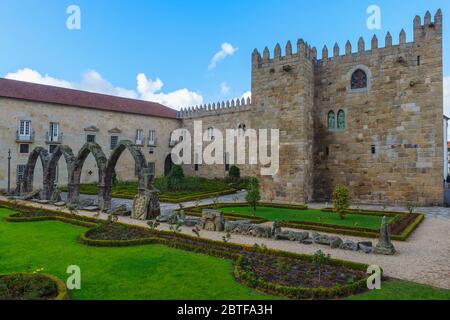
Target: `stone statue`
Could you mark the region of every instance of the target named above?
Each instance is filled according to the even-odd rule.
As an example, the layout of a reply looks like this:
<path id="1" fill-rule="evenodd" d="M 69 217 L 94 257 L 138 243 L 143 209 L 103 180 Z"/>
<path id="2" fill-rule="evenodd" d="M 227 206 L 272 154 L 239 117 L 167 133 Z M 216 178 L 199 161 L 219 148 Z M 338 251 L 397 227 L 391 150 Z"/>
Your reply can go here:
<path id="1" fill-rule="evenodd" d="M 155 188 L 153 184 L 154 178 L 154 174 L 145 169 L 144 172 L 144 190 L 139 190 L 139 194 L 135 196 L 133 203 L 132 212 L 131 217 L 135 219 L 144 220 L 154 219 L 160 216 L 159 190 Z"/>
<path id="2" fill-rule="evenodd" d="M 396 252 L 395 248 L 391 242 L 390 237 L 389 225 L 388 225 L 386 216 L 384 216 L 382 220 L 379 243 L 376 246 L 374 251 L 376 254 L 389 255 L 394 255 Z"/>

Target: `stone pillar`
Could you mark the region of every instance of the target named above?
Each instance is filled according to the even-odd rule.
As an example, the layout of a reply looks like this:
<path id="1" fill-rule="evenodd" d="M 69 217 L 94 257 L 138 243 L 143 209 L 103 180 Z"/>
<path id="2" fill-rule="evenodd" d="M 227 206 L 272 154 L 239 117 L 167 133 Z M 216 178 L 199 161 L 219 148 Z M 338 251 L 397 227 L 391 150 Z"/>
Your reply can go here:
<path id="1" fill-rule="evenodd" d="M 111 210 L 112 203 L 111 200 L 112 187 L 104 184 L 99 184 L 99 189 L 98 200 L 99 208 L 104 212 Z"/>
<path id="2" fill-rule="evenodd" d="M 67 202 L 71 204 L 75 204 L 79 202 L 79 197 L 80 191 L 79 184 L 77 183 L 69 183 L 68 186 L 68 191 Z"/>

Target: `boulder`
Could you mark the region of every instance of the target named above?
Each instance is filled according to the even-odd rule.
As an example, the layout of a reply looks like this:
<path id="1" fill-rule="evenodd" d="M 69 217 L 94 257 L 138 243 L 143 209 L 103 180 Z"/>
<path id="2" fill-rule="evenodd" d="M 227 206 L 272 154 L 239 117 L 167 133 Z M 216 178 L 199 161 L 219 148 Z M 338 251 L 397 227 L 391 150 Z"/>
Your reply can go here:
<path id="1" fill-rule="evenodd" d="M 349 240 L 347 240 L 340 245 L 340 249 L 344 250 L 353 251 L 357 251 L 358 249 L 358 244 L 356 242 Z"/>
<path id="2" fill-rule="evenodd" d="M 36 190 L 26 194 L 22 196 L 23 200 L 29 201 L 28 200 L 38 199 L 40 198 L 40 194 L 42 190 L 38 189 L 40 190 Z"/>
<path id="3" fill-rule="evenodd" d="M 362 251 L 367 254 L 370 254 L 374 252 L 374 250 L 372 242 L 359 242 L 358 245 L 358 249 Z"/>
<path id="4" fill-rule="evenodd" d="M 131 214 L 131 210 L 129 210 L 125 204 L 122 204 L 115 208 L 108 211 L 107 213 L 110 214 L 118 216 L 130 216 Z"/>
<path id="5" fill-rule="evenodd" d="M 340 238 L 336 236 L 332 236 L 331 238 L 330 236 L 330 245 L 332 249 L 341 248 L 339 247 L 343 244 L 343 240 Z"/>
<path id="6" fill-rule="evenodd" d="M 312 235 L 312 237 L 314 241 L 314 243 L 318 244 L 325 245 L 329 246 L 331 242 L 330 239 L 330 237 L 326 235 L 322 235 L 315 232 Z"/>
<path id="7" fill-rule="evenodd" d="M 309 238 L 305 239 L 299 242 L 306 245 L 312 245 L 314 242 L 312 238 Z"/>

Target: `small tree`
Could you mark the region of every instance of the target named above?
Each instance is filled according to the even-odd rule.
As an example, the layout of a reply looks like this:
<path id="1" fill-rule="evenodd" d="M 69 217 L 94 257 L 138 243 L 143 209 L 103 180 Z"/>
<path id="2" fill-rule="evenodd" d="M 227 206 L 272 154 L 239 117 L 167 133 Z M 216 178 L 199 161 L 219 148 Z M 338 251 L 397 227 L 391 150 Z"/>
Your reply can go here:
<path id="1" fill-rule="evenodd" d="M 233 165 L 232 165 L 229 170 L 229 177 L 233 179 L 234 180 L 236 180 L 240 178 L 240 170 L 237 166 Z"/>
<path id="2" fill-rule="evenodd" d="M 330 255 L 326 255 L 320 250 L 319 250 L 315 252 L 315 253 L 311 258 L 311 262 L 313 263 L 315 268 L 318 273 L 318 278 L 319 284 L 321 281 L 321 273 L 322 265 L 330 262 Z"/>
<path id="3" fill-rule="evenodd" d="M 339 215 L 341 219 L 344 219 L 347 211 L 350 205 L 348 188 L 342 185 L 337 185 L 333 193 L 333 211 Z"/>
<path id="4" fill-rule="evenodd" d="M 255 177 L 251 177 L 253 178 L 250 178 L 248 191 L 246 196 L 245 199 L 248 204 L 252 209 L 254 216 L 255 214 L 257 205 L 261 198 L 259 187 L 259 182 L 257 178 Z"/>
<path id="5" fill-rule="evenodd" d="M 183 181 L 185 177 L 182 167 L 179 165 L 173 165 L 170 172 L 168 176 L 168 189 L 171 191 L 175 191 L 180 189 L 181 188 L 181 184 Z"/>

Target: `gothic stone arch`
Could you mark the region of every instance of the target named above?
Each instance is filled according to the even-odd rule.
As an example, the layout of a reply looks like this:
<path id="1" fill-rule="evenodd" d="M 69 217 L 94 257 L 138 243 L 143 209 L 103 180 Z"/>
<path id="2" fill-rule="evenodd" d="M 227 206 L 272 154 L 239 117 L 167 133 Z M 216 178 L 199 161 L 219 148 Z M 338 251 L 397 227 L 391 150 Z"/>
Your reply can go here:
<path id="1" fill-rule="evenodd" d="M 33 192 L 33 184 L 35 167 L 37 162 L 38 158 L 40 158 L 42 164 L 43 172 L 45 173 L 47 169 L 50 156 L 47 150 L 41 147 L 36 147 L 31 153 L 28 160 L 25 170 L 23 181 L 20 183 L 23 183 L 23 188 L 20 188 L 26 193 Z M 48 199 L 49 195 L 49 189 L 47 181 L 43 178 L 43 187 L 41 197 L 43 199 Z"/>
<path id="2" fill-rule="evenodd" d="M 134 159 L 136 166 L 136 170 L 138 174 L 139 184 L 139 193 L 142 194 L 146 187 L 145 177 L 144 172 L 147 167 L 146 161 L 141 149 L 134 144 L 128 140 L 123 140 L 118 143 L 117 147 L 113 150 L 111 155 L 107 163 L 105 172 L 104 181 L 104 196 L 103 201 L 104 207 L 101 209 L 104 211 L 111 209 L 111 199 L 112 185 L 113 173 L 119 159 L 125 150 L 128 150 Z"/>
<path id="3" fill-rule="evenodd" d="M 99 186 L 99 194 L 98 199 L 100 208 L 104 207 L 103 206 L 104 192 L 104 174 L 107 162 L 107 158 L 101 148 L 97 143 L 93 142 L 88 142 L 81 148 L 76 157 L 70 174 L 69 185 L 72 189 L 70 194 L 69 201 L 71 203 L 78 203 L 79 200 L 80 184 L 82 170 L 86 159 L 91 153 L 95 159 L 98 168 Z"/>
<path id="4" fill-rule="evenodd" d="M 60 159 L 63 156 L 66 162 L 67 168 L 68 180 L 68 187 L 69 191 L 68 200 L 73 192 L 73 185 L 69 182 L 71 182 L 71 176 L 74 164 L 76 160 L 72 150 L 69 146 L 63 145 L 59 145 L 61 146 L 56 147 L 54 151 L 51 155 L 48 164 L 47 169 L 44 174 L 44 179 L 47 183 L 49 192 L 49 198 L 54 191 L 54 187 L 56 176 L 57 166 Z"/>

